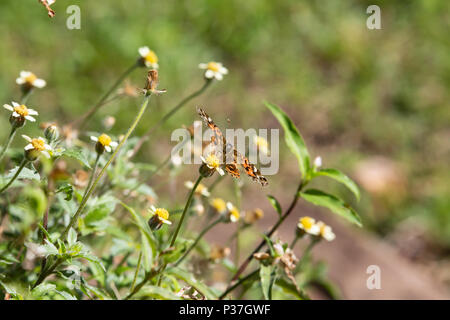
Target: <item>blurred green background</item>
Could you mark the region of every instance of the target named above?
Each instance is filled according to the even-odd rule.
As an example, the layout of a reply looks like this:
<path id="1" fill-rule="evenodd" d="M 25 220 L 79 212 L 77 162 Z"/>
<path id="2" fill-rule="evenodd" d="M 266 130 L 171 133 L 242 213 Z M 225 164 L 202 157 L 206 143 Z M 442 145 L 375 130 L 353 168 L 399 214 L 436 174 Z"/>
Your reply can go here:
<path id="1" fill-rule="evenodd" d="M 139 156 L 141 161 L 159 163 L 171 147 L 170 134 L 173 129 L 196 120 L 195 105 L 200 104 L 223 126 L 250 128 L 278 127 L 276 121 L 262 105 L 263 99 L 278 104 L 290 114 L 306 140 L 313 156 L 321 155 L 325 166 L 339 168 L 357 180 L 364 191 L 361 203 L 353 204 L 364 219 L 366 229 L 384 237 L 394 234 L 406 221 L 424 230 L 427 242 L 441 259 L 450 253 L 450 108 L 449 2 L 436 0 L 418 1 L 363 1 L 235 0 L 147 1 L 142 0 L 74 1 L 58 0 L 53 6 L 57 17 L 49 20 L 43 7 L 36 0 L 0 1 L 0 96 L 2 103 L 20 99 L 20 91 L 14 81 L 21 70 L 30 70 L 48 82 L 47 87 L 32 96 L 28 104 L 40 112 L 39 121 L 57 121 L 62 124 L 77 117 L 93 105 L 121 73 L 135 61 L 139 46 L 147 45 L 159 55 L 161 88 L 166 88 L 168 93 L 152 101 L 152 107 L 136 131 L 139 136 L 176 103 L 203 84 L 202 71 L 197 67 L 200 62 L 221 61 L 230 71 L 223 81 L 214 83 L 210 89 L 169 121 L 145 146 Z M 89 130 L 101 131 L 100 121 L 107 115 L 115 115 L 117 122 L 111 132 L 116 135 L 124 133 L 140 103 L 140 98 L 126 98 L 105 107 L 89 125 Z M 296 170 L 295 160 L 282 143 L 280 174 L 270 178 L 273 192 L 283 185 L 297 184 L 290 173 Z M 366 9 L 371 3 L 381 6 L 382 30 L 366 29 Z M 66 29 L 67 5 L 76 4 L 81 7 L 81 30 Z M 144 85 L 145 69 L 139 69 L 129 79 L 139 88 Z M 6 109 L 0 119 L 2 142 L 10 131 Z M 38 134 L 38 126 L 27 126 L 22 132 Z M 350 198 L 341 187 L 332 185 L 336 192 Z"/>

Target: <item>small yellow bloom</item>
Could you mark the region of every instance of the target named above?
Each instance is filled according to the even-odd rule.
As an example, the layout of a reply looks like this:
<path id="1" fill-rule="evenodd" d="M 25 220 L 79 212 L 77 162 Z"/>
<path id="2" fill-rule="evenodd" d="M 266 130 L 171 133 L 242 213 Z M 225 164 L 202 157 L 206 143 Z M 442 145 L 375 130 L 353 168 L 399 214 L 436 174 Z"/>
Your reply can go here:
<path id="1" fill-rule="evenodd" d="M 4 108 L 12 112 L 12 117 L 15 118 L 20 118 L 28 120 L 32 122 L 36 121 L 34 117 L 31 116 L 36 115 L 38 115 L 38 112 L 25 106 L 24 104 L 20 104 L 16 102 L 12 101 L 12 105 L 6 104 L 3 105 Z"/>
<path id="2" fill-rule="evenodd" d="M 321 221 L 320 221 L 316 224 L 319 226 L 320 230 L 320 236 L 326 240 L 328 241 L 332 241 L 335 239 L 335 235 L 332 230 L 332 228 Z"/>
<path id="3" fill-rule="evenodd" d="M 228 201 L 226 206 L 228 211 L 229 212 L 227 212 L 229 220 L 232 222 L 237 222 L 240 218 L 240 214 L 239 210 L 231 203 L 229 202 Z"/>
<path id="4" fill-rule="evenodd" d="M 139 53 L 142 59 L 143 64 L 147 67 L 150 68 L 150 67 L 156 69 L 159 67 L 158 62 L 158 58 L 155 52 L 151 50 L 146 46 L 139 48 Z"/>
<path id="5" fill-rule="evenodd" d="M 314 235 L 318 235 L 320 232 L 320 228 L 316 223 L 315 219 L 314 219 L 310 217 L 306 216 L 299 219 L 298 228 L 304 231 L 309 234 Z"/>
<path id="6" fill-rule="evenodd" d="M 162 208 L 156 208 L 153 206 L 151 206 L 150 211 L 153 215 L 150 219 L 148 223 L 151 229 L 153 230 L 157 230 L 161 228 L 162 224 L 168 224 L 169 226 L 173 222 L 169 221 L 169 213 L 166 209 Z"/>
<path id="7" fill-rule="evenodd" d="M 45 155 L 48 158 L 50 158 L 50 155 L 48 151 L 51 151 L 52 149 L 50 145 L 48 145 L 42 137 L 34 138 L 33 139 L 28 136 L 24 135 L 22 135 L 23 138 L 29 142 L 30 143 L 26 145 L 24 149 L 25 150 L 25 154 L 28 160 L 32 161 L 36 160 L 41 153 Z"/>
<path id="8" fill-rule="evenodd" d="M 201 196 L 209 197 L 210 195 L 210 194 L 207 187 L 203 184 L 199 183 L 195 191 L 195 194 Z M 184 185 L 189 189 L 191 189 L 194 187 L 195 183 L 191 181 L 186 181 Z"/>
<path id="9" fill-rule="evenodd" d="M 107 135 L 103 133 L 98 138 L 94 136 L 90 136 L 91 140 L 97 142 L 96 144 L 96 148 L 97 152 L 102 153 L 105 149 L 108 153 L 112 151 L 112 148 L 116 148 L 118 145 L 118 143 L 114 141 Z"/>
<path id="10" fill-rule="evenodd" d="M 216 211 L 219 213 L 224 213 L 227 208 L 227 204 L 226 203 L 223 199 L 219 198 L 214 198 L 210 203 L 211 207 L 213 207 L 215 211 Z"/>
<path id="11" fill-rule="evenodd" d="M 206 79 L 211 79 L 215 78 L 217 80 L 222 80 L 224 75 L 228 73 L 228 69 L 224 67 L 223 67 L 222 63 L 216 62 L 210 62 L 208 63 L 203 63 L 199 64 L 199 68 L 205 70 L 205 74 L 204 75 Z"/>
<path id="12" fill-rule="evenodd" d="M 20 76 L 16 79 L 16 83 L 23 86 L 27 86 L 29 88 L 35 87 L 38 88 L 42 88 L 46 86 L 46 81 L 42 79 L 37 78 L 37 77 L 34 73 L 27 71 L 20 71 Z"/>

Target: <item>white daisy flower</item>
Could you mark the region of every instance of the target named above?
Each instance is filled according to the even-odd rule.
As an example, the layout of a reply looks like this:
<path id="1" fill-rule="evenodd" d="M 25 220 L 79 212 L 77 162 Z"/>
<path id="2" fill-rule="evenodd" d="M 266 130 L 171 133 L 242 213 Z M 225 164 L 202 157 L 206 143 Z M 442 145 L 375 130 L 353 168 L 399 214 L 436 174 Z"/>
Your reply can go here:
<path id="1" fill-rule="evenodd" d="M 97 142 L 96 146 L 97 150 L 98 151 L 102 151 L 99 153 L 102 153 L 104 149 L 105 150 L 108 152 L 112 152 L 112 148 L 116 148 L 118 145 L 118 143 L 112 140 L 109 136 L 105 134 L 102 134 L 98 137 L 92 136 L 89 138 L 93 141 Z"/>
<path id="2" fill-rule="evenodd" d="M 19 76 L 16 80 L 17 85 L 24 85 L 30 87 L 42 88 L 46 86 L 46 81 L 42 79 L 37 78 L 37 76 L 33 73 L 29 71 L 21 71 Z"/>
<path id="3" fill-rule="evenodd" d="M 36 115 L 38 115 L 38 112 L 36 110 L 27 108 L 24 104 L 20 105 L 19 103 L 12 101 L 12 105 L 6 104 L 3 105 L 4 108 L 12 112 L 12 117 L 17 118 L 22 118 L 28 120 L 35 123 L 36 119 L 31 116 Z"/>
<path id="4" fill-rule="evenodd" d="M 320 230 L 320 236 L 326 240 L 329 241 L 333 241 L 335 238 L 336 237 L 332 230 L 332 228 L 321 221 L 320 221 L 316 224 L 319 226 Z"/>
<path id="5" fill-rule="evenodd" d="M 315 158 L 314 162 L 314 166 L 316 169 L 321 167 L 322 165 L 322 158 L 319 156 Z"/>
<path id="6" fill-rule="evenodd" d="M 314 235 L 319 235 L 320 231 L 320 226 L 317 225 L 315 219 L 311 218 L 312 217 L 304 216 L 306 217 L 302 217 L 299 219 L 298 228 L 304 231 L 309 234 Z"/>
<path id="7" fill-rule="evenodd" d="M 152 230 L 157 230 L 161 228 L 162 224 L 166 224 L 171 225 L 172 223 L 169 219 L 169 213 L 166 209 L 162 208 L 156 208 L 152 205 L 149 210 L 153 215 L 148 222 L 149 225 Z"/>
<path id="8" fill-rule="evenodd" d="M 227 212 L 229 220 L 234 223 L 235 222 L 237 222 L 240 218 L 240 213 L 238 209 L 230 202 L 227 202 L 226 207 L 227 205 Z"/>
<path id="9" fill-rule="evenodd" d="M 222 177 L 225 173 L 223 169 L 221 167 L 220 162 L 218 158 L 215 154 L 211 153 L 205 158 L 202 156 L 200 156 L 200 157 L 202 161 L 209 169 L 217 171 Z"/>
<path id="10" fill-rule="evenodd" d="M 33 139 L 26 135 L 22 135 L 22 136 L 25 140 L 29 142 L 24 148 L 25 152 L 29 154 L 34 151 L 37 152 L 37 155 L 41 154 L 40 153 L 44 154 L 47 158 L 50 158 L 50 155 L 48 151 L 51 151 L 52 149 L 50 145 L 48 145 L 42 137 L 34 138 Z M 35 157 L 33 154 L 33 158 L 38 158 L 36 157 Z"/>
<path id="11" fill-rule="evenodd" d="M 204 185 L 200 183 L 197 187 L 195 193 L 195 194 L 200 195 L 205 197 L 209 197 L 210 196 L 210 192 L 209 192 L 207 187 Z M 195 183 L 191 181 L 186 181 L 184 184 L 186 188 L 191 189 L 191 191 L 195 184 Z"/>
<path id="12" fill-rule="evenodd" d="M 139 55 L 141 56 L 141 61 L 146 67 L 151 68 L 157 69 L 159 67 L 158 62 L 158 58 L 154 51 L 151 50 L 146 46 L 138 48 Z"/>
<path id="13" fill-rule="evenodd" d="M 206 70 L 204 75 L 206 79 L 211 79 L 215 78 L 217 80 L 222 80 L 224 75 L 228 74 L 228 69 L 223 66 L 222 63 L 215 62 L 211 62 L 207 63 L 200 63 L 198 68 Z"/>

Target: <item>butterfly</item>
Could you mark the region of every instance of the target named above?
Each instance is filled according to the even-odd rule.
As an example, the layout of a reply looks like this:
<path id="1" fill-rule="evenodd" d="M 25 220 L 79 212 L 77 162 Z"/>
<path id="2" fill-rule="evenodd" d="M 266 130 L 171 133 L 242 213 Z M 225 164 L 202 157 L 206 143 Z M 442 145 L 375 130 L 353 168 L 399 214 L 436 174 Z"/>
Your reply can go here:
<path id="1" fill-rule="evenodd" d="M 255 181 L 259 182 L 262 186 L 266 186 L 268 183 L 267 179 L 263 176 L 257 167 L 253 164 L 244 156 L 237 151 L 231 144 L 227 142 L 222 132 L 209 116 L 207 115 L 205 111 L 200 108 L 196 108 L 199 115 L 208 127 L 212 130 L 214 134 L 211 138 L 211 143 L 213 143 L 216 148 L 222 145 L 222 150 L 218 151 L 222 152 L 224 159 L 228 160 L 231 156 L 232 158 L 231 164 L 227 162 L 229 161 L 224 161 L 225 165 L 225 169 L 229 174 L 235 178 L 240 178 L 240 172 L 238 168 L 238 163 L 242 166 L 248 176 L 252 178 Z"/>

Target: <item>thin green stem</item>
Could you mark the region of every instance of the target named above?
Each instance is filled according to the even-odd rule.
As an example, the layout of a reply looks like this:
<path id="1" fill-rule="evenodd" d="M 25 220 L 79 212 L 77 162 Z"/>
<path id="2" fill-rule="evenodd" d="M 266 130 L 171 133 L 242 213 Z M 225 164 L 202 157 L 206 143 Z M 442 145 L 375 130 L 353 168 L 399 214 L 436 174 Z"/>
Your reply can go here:
<path id="1" fill-rule="evenodd" d="M 10 180 L 0 191 L 0 193 L 2 193 L 13 183 L 25 166 L 29 161 L 25 158 L 24 158 L 21 163 L 19 167 L 14 175 Z"/>
<path id="2" fill-rule="evenodd" d="M 153 269 L 145 275 L 144 279 L 125 297 L 124 300 L 128 300 L 138 292 L 146 283 L 157 275 L 161 272 L 161 267 L 160 269 L 156 270 Z"/>
<path id="3" fill-rule="evenodd" d="M 195 247 L 203 236 L 216 225 L 223 221 L 223 217 L 220 217 L 214 221 L 202 230 L 197 237 L 194 242 L 188 249 L 184 254 L 175 264 L 175 266 L 178 266 L 188 255 Z"/>
<path id="4" fill-rule="evenodd" d="M 223 299 L 222 296 L 224 297 L 242 284 L 258 274 L 259 270 L 260 269 L 257 269 L 255 270 L 246 276 L 240 279 L 234 284 L 228 288 L 227 289 L 222 295 L 219 299 Z"/>
<path id="5" fill-rule="evenodd" d="M 192 201 L 193 196 L 198 186 L 203 178 L 203 177 L 204 176 L 200 175 L 199 176 L 193 187 L 190 192 L 182 214 L 177 226 L 177 227 L 172 237 L 169 247 L 173 247 L 174 245 L 182 225 L 189 207 Z M 161 273 L 163 273 L 167 265 L 167 263 L 166 263 L 162 266 L 161 270 Z M 158 280 L 158 287 L 161 283 L 162 279 L 162 275 L 161 274 Z"/>
<path id="6" fill-rule="evenodd" d="M 29 100 L 28 99 L 31 95 L 34 89 L 31 87 L 30 89 L 23 93 L 23 94 L 20 101 L 21 104 L 27 104 L 25 103 Z"/>
<path id="7" fill-rule="evenodd" d="M 11 143 L 13 140 L 16 133 L 17 129 L 16 127 L 12 127 L 10 134 L 0 154 L 0 161 L 2 160 Z"/>
<path id="8" fill-rule="evenodd" d="M 142 249 L 139 254 L 137 265 L 135 273 L 132 284 L 131 289 L 131 293 L 134 290 L 136 282 L 140 269 L 141 262 L 142 258 Z"/>
<path id="9" fill-rule="evenodd" d="M 127 76 L 132 72 L 139 66 L 138 63 L 135 63 L 124 72 L 116 81 L 113 85 L 101 98 L 87 113 L 80 118 L 74 121 L 73 124 L 75 124 L 81 122 L 79 129 L 83 128 L 92 117 L 105 103 L 105 102 L 110 95 L 114 92 Z"/>
<path id="10" fill-rule="evenodd" d="M 71 227 L 75 225 L 89 198 L 92 194 L 101 178 L 104 174 L 109 166 L 115 158 L 118 153 L 129 137 L 136 127 L 143 115 L 147 107 L 150 96 L 150 94 L 145 96 L 145 97 L 139 112 L 134 121 L 121 141 L 111 156 L 94 181 L 91 187 L 83 198 L 78 209 L 72 218 L 70 222 L 64 231 L 61 237 L 63 240 L 67 234 Z"/>
<path id="11" fill-rule="evenodd" d="M 152 127 L 140 138 L 133 150 L 131 157 L 137 154 L 137 153 L 145 142 L 153 132 L 157 129 L 179 110 L 191 100 L 200 95 L 205 91 L 212 82 L 211 80 L 206 80 L 203 86 L 198 90 L 193 93 L 182 100 L 166 114 Z"/>
<path id="12" fill-rule="evenodd" d="M 82 198 L 83 199 L 86 195 L 91 186 L 97 170 L 99 161 L 101 154 L 97 153 L 97 154 L 93 169 L 88 183 Z"/>
<path id="13" fill-rule="evenodd" d="M 43 282 L 47 276 L 49 276 L 63 261 L 63 259 L 57 259 L 53 265 L 52 265 L 47 269 L 42 271 L 40 275 L 32 287 L 32 289 L 33 289 Z"/>

